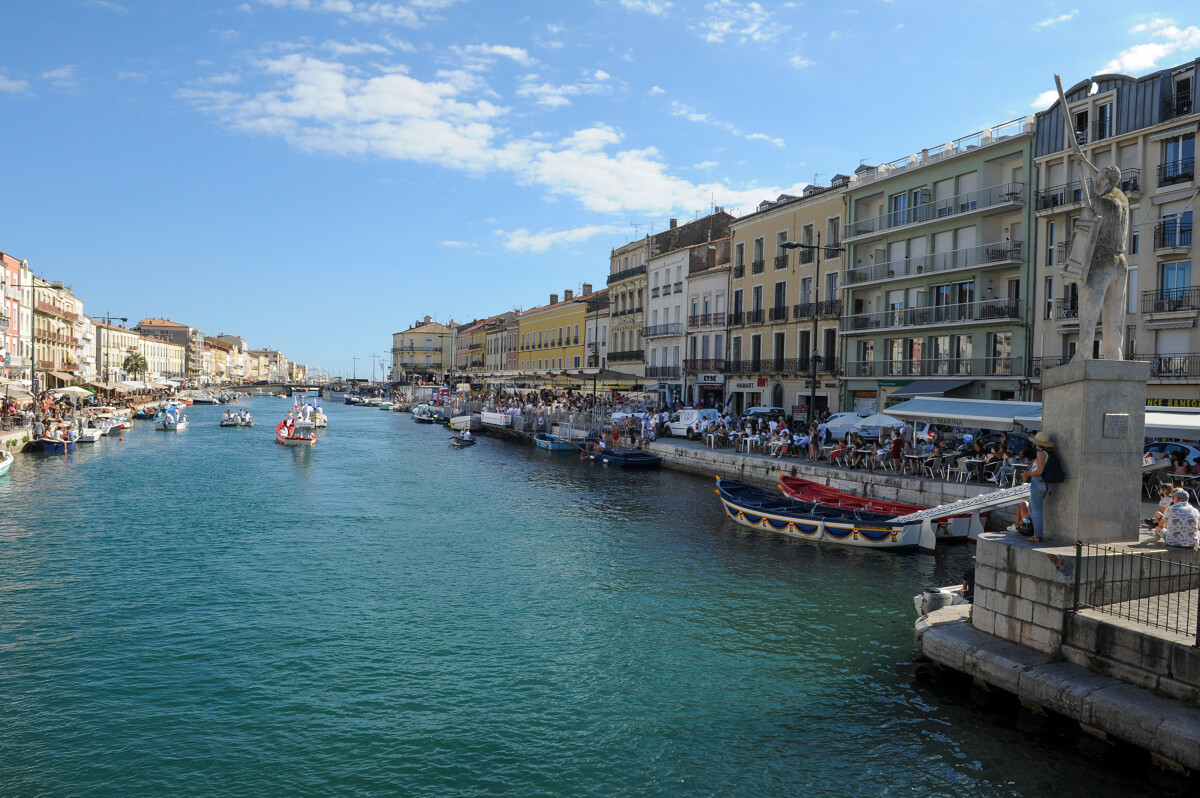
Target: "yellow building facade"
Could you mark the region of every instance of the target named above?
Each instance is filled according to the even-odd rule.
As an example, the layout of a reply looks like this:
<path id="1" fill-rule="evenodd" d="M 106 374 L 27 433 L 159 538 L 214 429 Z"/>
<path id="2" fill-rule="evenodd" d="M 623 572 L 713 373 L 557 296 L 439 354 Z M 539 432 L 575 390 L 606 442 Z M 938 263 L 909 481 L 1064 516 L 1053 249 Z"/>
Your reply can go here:
<path id="1" fill-rule="evenodd" d="M 576 298 L 571 290 L 566 290 L 561 301 L 557 294 L 551 294 L 549 304 L 525 311 L 519 318 L 519 371 L 544 376 L 582 368 L 586 365 L 583 333 L 585 325 L 586 303 Z"/>

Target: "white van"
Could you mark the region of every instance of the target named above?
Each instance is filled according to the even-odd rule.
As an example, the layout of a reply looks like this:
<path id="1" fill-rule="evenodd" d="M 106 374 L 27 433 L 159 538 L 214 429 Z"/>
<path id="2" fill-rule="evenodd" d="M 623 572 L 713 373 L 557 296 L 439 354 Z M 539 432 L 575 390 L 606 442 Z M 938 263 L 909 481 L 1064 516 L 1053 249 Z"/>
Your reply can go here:
<path id="1" fill-rule="evenodd" d="M 689 439 L 698 438 L 700 426 L 706 422 L 719 420 L 721 414 L 715 409 L 684 409 L 673 414 L 665 427 L 666 436 L 685 436 Z"/>

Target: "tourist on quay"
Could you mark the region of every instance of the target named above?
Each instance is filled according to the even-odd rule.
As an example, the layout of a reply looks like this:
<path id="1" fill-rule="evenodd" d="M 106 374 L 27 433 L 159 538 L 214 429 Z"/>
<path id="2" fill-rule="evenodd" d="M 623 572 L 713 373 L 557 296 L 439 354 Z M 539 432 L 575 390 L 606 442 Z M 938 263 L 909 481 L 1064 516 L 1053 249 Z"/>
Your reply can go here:
<path id="1" fill-rule="evenodd" d="M 1030 509 L 1033 525 L 1032 542 L 1039 543 L 1043 541 L 1044 527 L 1044 500 L 1049 491 L 1048 484 L 1062 480 L 1062 469 L 1053 450 L 1055 445 L 1044 432 L 1039 432 L 1033 439 L 1037 452 L 1035 462 L 1023 472 L 1023 476 L 1030 481 Z M 1052 463 L 1054 473 L 1048 474 L 1047 467 Z"/>
<path id="2" fill-rule="evenodd" d="M 1159 507 L 1152 519 L 1145 522 L 1148 525 L 1156 530 L 1159 523 L 1166 510 L 1172 503 L 1172 495 L 1175 489 L 1175 485 L 1169 481 L 1161 484 L 1159 489 L 1160 493 Z"/>
<path id="3" fill-rule="evenodd" d="M 1029 538 L 1033 533 L 1033 527 L 1031 510 L 1029 501 L 1020 501 L 1017 506 L 1016 518 L 1013 524 L 1006 528 L 1006 531 L 1015 532 Z"/>
<path id="4" fill-rule="evenodd" d="M 1172 503 L 1166 509 L 1155 531 L 1155 537 L 1170 547 L 1195 549 L 1197 545 L 1198 535 L 1198 525 L 1200 525 L 1200 512 L 1188 502 L 1190 498 L 1188 492 L 1180 487 L 1172 492 Z"/>

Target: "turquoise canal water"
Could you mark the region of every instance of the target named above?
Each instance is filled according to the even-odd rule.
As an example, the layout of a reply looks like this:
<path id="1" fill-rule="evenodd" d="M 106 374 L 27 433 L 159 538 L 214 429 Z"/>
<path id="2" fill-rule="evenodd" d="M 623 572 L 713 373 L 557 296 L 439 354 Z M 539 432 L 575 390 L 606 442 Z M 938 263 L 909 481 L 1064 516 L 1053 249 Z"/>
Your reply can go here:
<path id="1" fill-rule="evenodd" d="M 958 581 L 970 553 L 962 548 L 939 557 L 848 552 L 741 529 L 722 518 L 709 481 L 668 471 L 629 473 L 485 437 L 471 450 L 451 450 L 444 429 L 413 424 L 409 415 L 327 404 L 331 425 L 313 450 L 275 446 L 273 424 L 291 406 L 286 399 L 252 399 L 259 427 L 219 429 L 220 408 L 190 407 L 191 428 L 183 433 L 155 432 L 148 423 L 69 456 L 20 456 L 0 491 L 0 794 L 26 796 L 559 795 L 1128 795 L 1144 788 L 1075 753 L 1056 750 L 992 715 L 940 698 L 911 680 L 913 595 L 925 586 Z"/>

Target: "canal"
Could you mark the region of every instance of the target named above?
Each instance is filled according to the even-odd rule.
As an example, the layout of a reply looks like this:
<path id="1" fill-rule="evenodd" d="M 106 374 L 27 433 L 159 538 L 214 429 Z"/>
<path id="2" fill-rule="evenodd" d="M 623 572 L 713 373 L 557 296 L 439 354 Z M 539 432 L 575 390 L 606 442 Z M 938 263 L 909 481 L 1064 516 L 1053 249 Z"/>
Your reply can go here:
<path id="1" fill-rule="evenodd" d="M 663 470 L 633 474 L 487 437 L 466 451 L 450 449 L 444 428 L 413 424 L 410 415 L 327 403 L 330 426 L 313 450 L 279 448 L 271 437 L 290 400 L 250 399 L 258 427 L 218 428 L 219 407 L 192 407 L 186 433 L 157 432 L 147 423 L 68 456 L 21 456 L 0 489 L 0 794 L 9 795 L 833 795 L 1110 796 L 1149 793 L 1148 785 L 1018 730 L 1010 721 L 940 697 L 911 679 L 913 595 L 926 586 L 958 582 L 971 554 L 965 546 L 933 557 L 846 551 L 745 530 L 724 519 L 708 480 Z"/>

